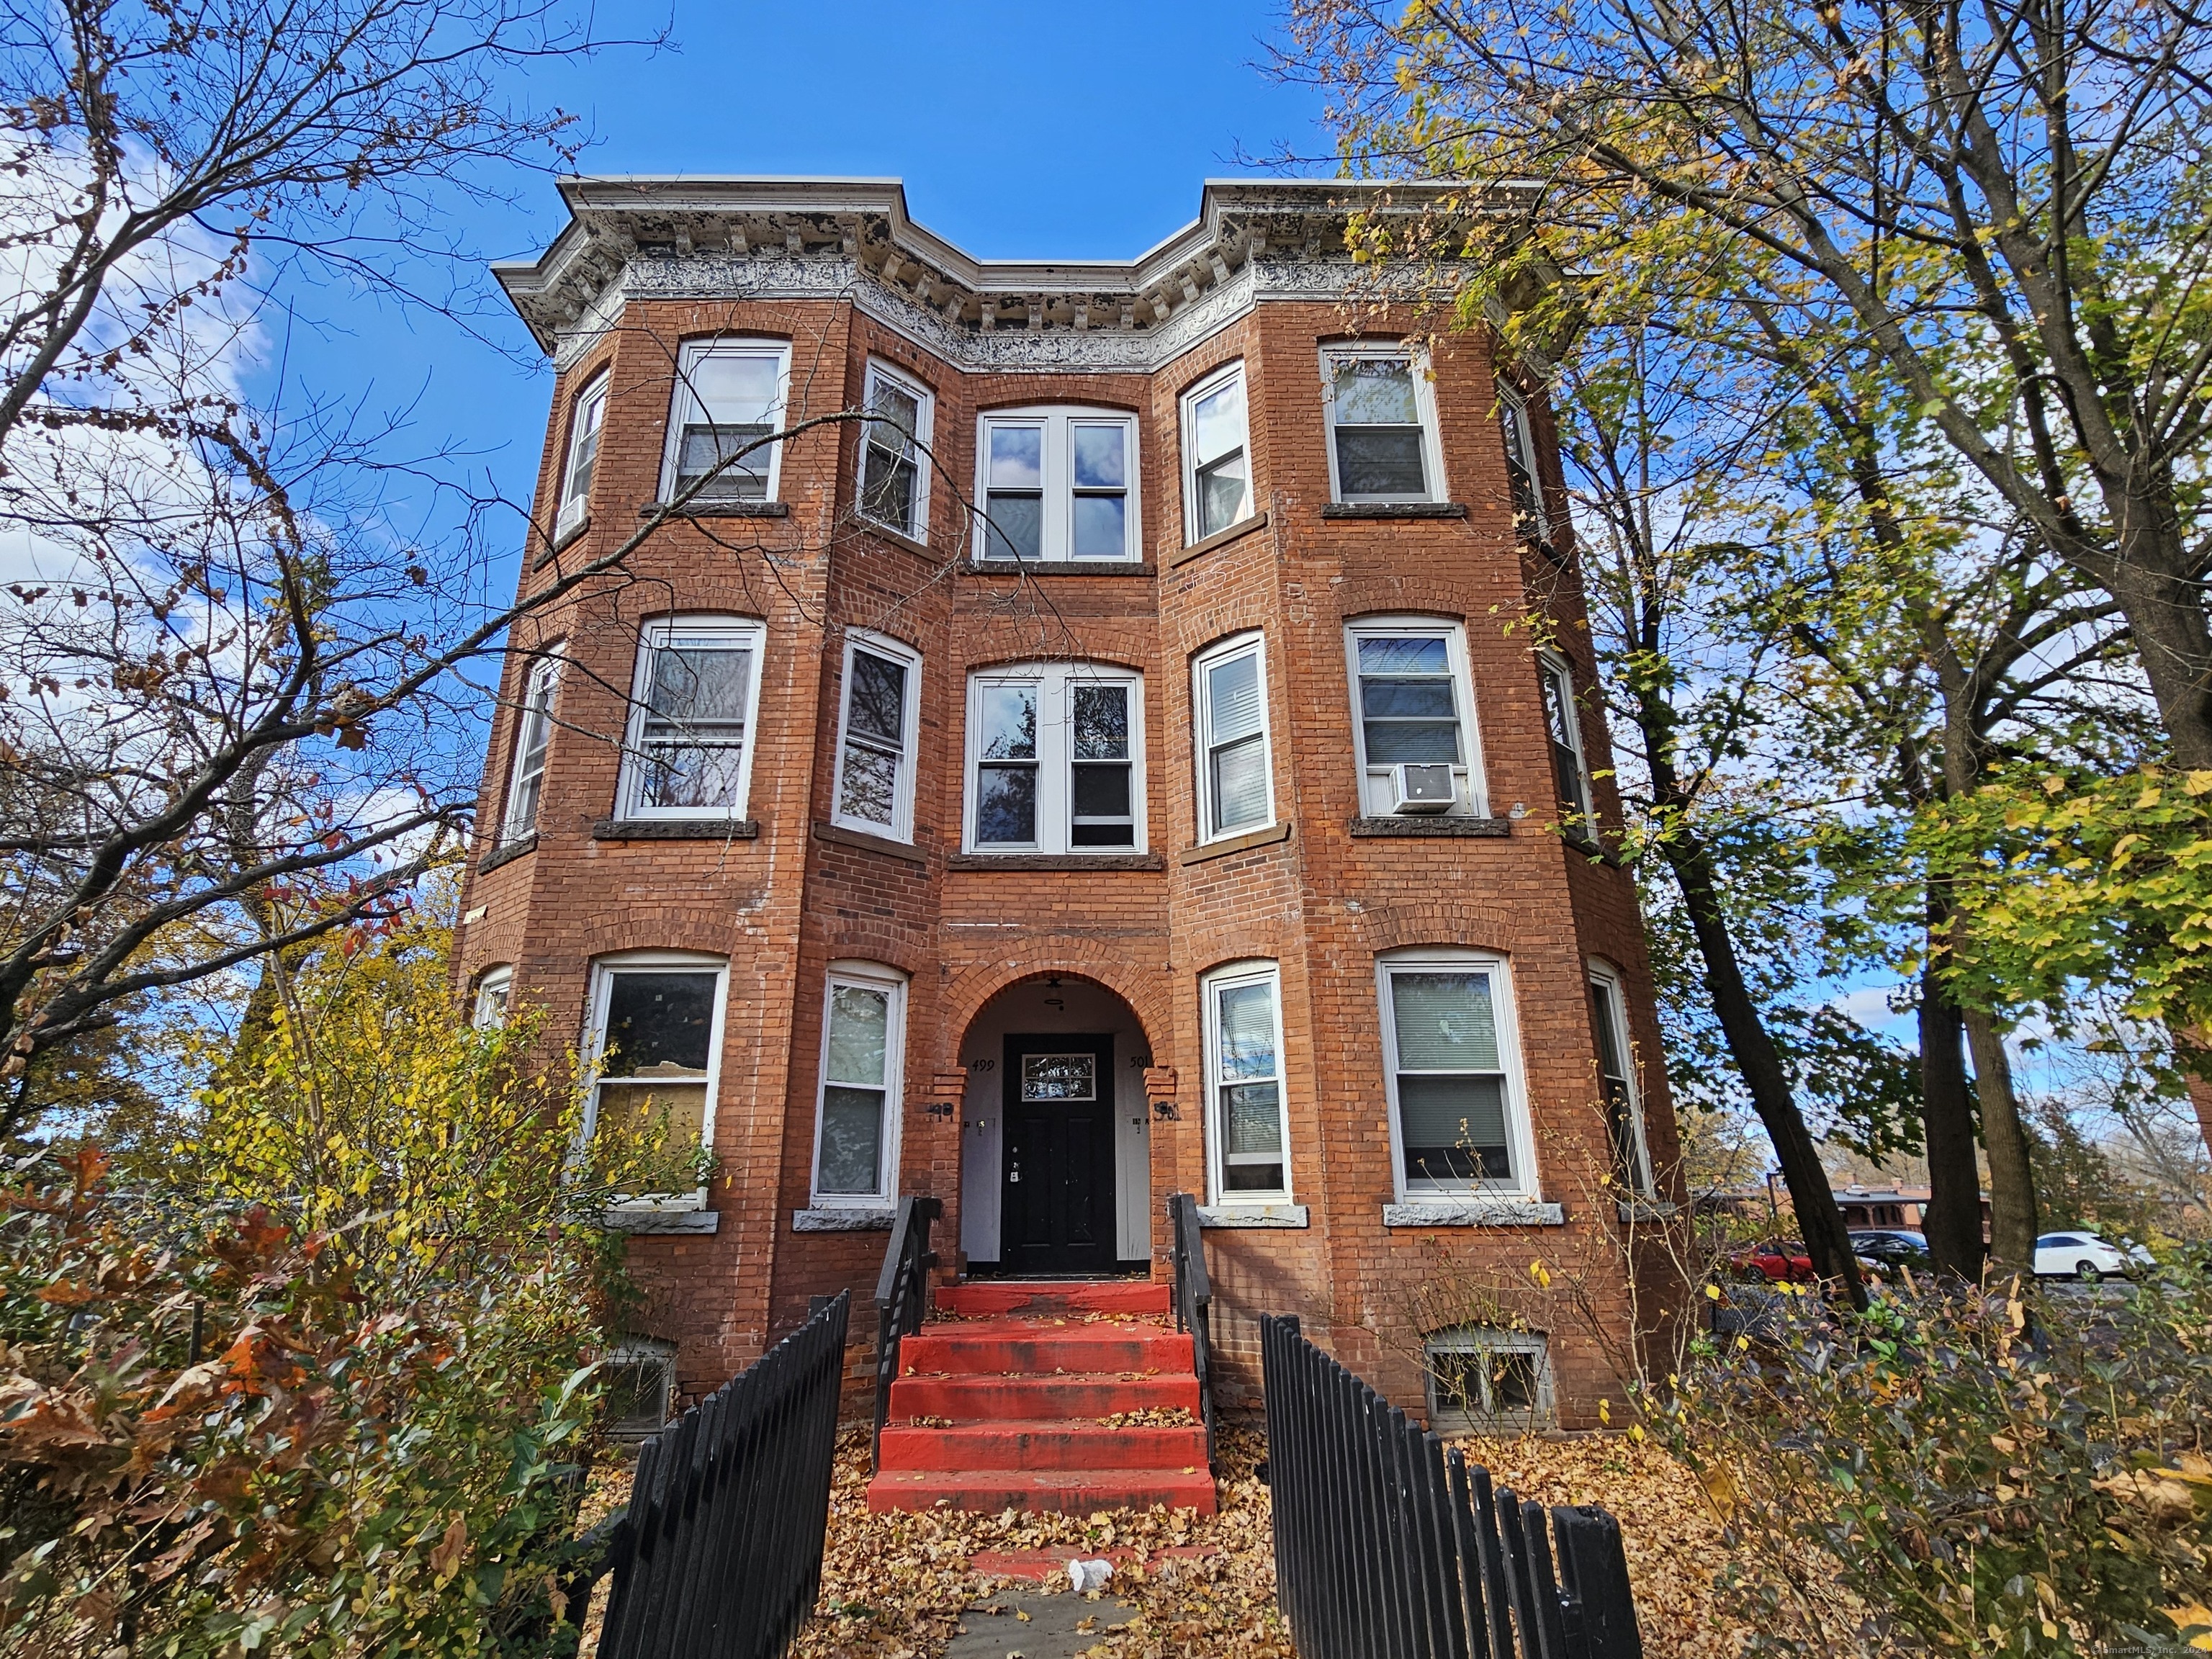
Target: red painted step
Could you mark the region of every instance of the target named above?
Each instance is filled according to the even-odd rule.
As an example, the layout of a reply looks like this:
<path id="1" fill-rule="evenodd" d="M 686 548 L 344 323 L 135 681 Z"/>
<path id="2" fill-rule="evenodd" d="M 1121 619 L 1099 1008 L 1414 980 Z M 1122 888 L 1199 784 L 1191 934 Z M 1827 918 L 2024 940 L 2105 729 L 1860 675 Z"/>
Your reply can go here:
<path id="1" fill-rule="evenodd" d="M 957 1318 L 1088 1313 L 1168 1315 L 1171 1310 L 1171 1287 L 1168 1283 L 1142 1280 L 1060 1281 L 988 1280 L 967 1282 L 938 1289 L 932 1298 L 938 1311 Z"/>
<path id="2" fill-rule="evenodd" d="M 1074 1512 L 1166 1505 L 1214 1513 L 1217 1498 L 1206 1460 L 1191 1338 L 1168 1327 L 1169 1286 L 1146 1282 L 995 1282 L 956 1285 L 936 1293 L 940 1318 L 902 1341 L 869 1501 L 872 1510 L 925 1509 L 941 1504 L 987 1513 L 1008 1508 Z M 1099 1419 L 1119 1413 L 1165 1410 L 1188 1413 L 1188 1423 L 1112 1426 Z"/>
<path id="3" fill-rule="evenodd" d="M 1206 1464 L 1203 1426 L 1136 1426 L 1115 1428 L 1076 1421 L 1015 1421 L 947 1427 L 924 1427 L 893 1421 L 883 1431 L 880 1464 L 885 1470 L 1037 1470 L 1181 1469 Z"/>

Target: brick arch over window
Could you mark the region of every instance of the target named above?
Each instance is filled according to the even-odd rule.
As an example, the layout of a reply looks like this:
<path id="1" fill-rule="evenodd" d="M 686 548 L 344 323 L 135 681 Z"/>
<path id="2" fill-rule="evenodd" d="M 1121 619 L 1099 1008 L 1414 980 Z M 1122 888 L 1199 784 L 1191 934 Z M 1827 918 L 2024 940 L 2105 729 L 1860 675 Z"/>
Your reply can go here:
<path id="1" fill-rule="evenodd" d="M 586 960 L 617 953 L 644 950 L 665 950 L 733 957 L 756 941 L 757 935 L 724 909 L 704 906 L 676 905 L 633 910 L 589 923 L 582 931 L 580 954 Z"/>
<path id="2" fill-rule="evenodd" d="M 1492 951 L 1510 956 L 1512 943 L 1526 931 L 1527 920 L 1493 905 L 1448 901 L 1429 901 L 1416 904 L 1370 904 L 1357 918 L 1365 945 L 1374 953 L 1415 946 L 1451 946 Z"/>
<path id="3" fill-rule="evenodd" d="M 1462 622 L 1483 616 L 1498 595 L 1488 589 L 1479 594 L 1466 581 L 1444 576 L 1411 573 L 1399 577 L 1364 576 L 1346 579 L 1332 590 L 1340 619 L 1348 623 L 1367 616 L 1407 614 L 1431 616 L 1442 620 Z"/>
<path id="4" fill-rule="evenodd" d="M 1161 1041 L 1174 1031 L 1170 1000 L 1174 975 L 1166 969 L 1149 969 L 1132 964 L 1103 945 L 1069 936 L 1025 941 L 1027 959 L 1017 969 L 1002 961 L 981 962 L 957 971 L 942 988 L 938 1005 L 943 1030 L 955 1039 L 963 1038 L 983 1007 L 1000 993 L 1013 986 L 1055 975 L 1089 981 L 1116 995 L 1136 1016 L 1156 1056 L 1162 1054 Z"/>
<path id="5" fill-rule="evenodd" d="M 1149 657 L 1125 649 L 1116 652 L 1109 642 L 1103 648 L 1091 648 L 1081 656 L 1041 653 L 1035 641 L 1026 652 L 1013 653 L 990 648 L 963 663 L 963 672 L 969 674 L 1036 666 L 1095 665 L 1139 675 L 1150 672 L 1152 665 Z"/>
<path id="6" fill-rule="evenodd" d="M 813 927 L 810 917 L 806 940 L 810 956 L 817 945 L 825 961 L 869 961 L 919 977 L 935 957 L 933 935 L 928 928 L 865 919 L 834 918 Z"/>

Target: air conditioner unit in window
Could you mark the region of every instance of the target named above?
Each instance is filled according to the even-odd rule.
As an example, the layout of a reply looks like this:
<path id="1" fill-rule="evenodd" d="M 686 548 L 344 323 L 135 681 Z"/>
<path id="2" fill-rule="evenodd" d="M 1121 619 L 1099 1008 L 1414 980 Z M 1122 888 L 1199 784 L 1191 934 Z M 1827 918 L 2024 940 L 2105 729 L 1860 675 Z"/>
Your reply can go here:
<path id="1" fill-rule="evenodd" d="M 554 540 L 556 544 L 562 543 L 583 526 L 586 519 L 587 496 L 579 494 L 564 501 L 556 516 Z"/>
<path id="2" fill-rule="evenodd" d="M 1456 792 L 1452 767 L 1447 763 L 1399 763 L 1391 768 L 1394 815 L 1428 815 L 1446 813 L 1455 803 Z"/>

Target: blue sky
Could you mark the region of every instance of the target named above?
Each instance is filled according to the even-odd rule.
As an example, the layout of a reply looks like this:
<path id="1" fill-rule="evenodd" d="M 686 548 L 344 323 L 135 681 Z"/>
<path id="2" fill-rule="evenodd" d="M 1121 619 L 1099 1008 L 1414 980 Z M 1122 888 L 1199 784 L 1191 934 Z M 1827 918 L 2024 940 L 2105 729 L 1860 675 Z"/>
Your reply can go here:
<path id="1" fill-rule="evenodd" d="M 620 49 L 516 82 L 520 98 L 576 112 L 596 140 L 580 163 L 586 172 L 855 174 L 903 178 L 911 214 L 981 257 L 1129 257 L 1194 218 L 1203 179 L 1240 171 L 1238 152 L 1326 151 L 1314 92 L 1275 82 L 1259 68 L 1279 20 L 1269 6 L 1138 3 L 1067 9 L 1031 3 L 729 5 L 678 0 L 672 12 L 645 5 L 599 8 L 601 33 L 647 35 L 668 23 L 674 44 L 659 52 Z M 531 488 L 550 385 L 520 325 L 501 305 L 481 325 L 523 363 L 441 319 L 323 295 L 303 295 L 283 352 L 289 403 L 304 390 L 410 413 L 417 445 L 453 441 L 471 452 L 471 471 L 518 500 Z M 485 256 L 528 255 L 545 245 L 566 216 L 551 181 L 521 177 L 515 212 L 472 216 L 463 234 Z"/>

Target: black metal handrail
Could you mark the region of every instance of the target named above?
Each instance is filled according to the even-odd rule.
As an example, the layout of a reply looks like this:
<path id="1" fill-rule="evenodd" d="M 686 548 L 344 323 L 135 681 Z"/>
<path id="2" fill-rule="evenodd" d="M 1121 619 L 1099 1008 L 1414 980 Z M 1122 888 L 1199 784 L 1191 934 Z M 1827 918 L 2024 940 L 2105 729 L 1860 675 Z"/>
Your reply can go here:
<path id="1" fill-rule="evenodd" d="M 1303 1337 L 1296 1316 L 1264 1316 L 1261 1334 L 1278 1600 L 1302 1659 L 1641 1659 L 1642 1649 L 1619 1527 L 1609 1513 L 1591 1505 L 1550 1510 L 1494 1487 L 1489 1472 L 1411 1422 L 1359 1378 Z"/>
<path id="2" fill-rule="evenodd" d="M 929 1312 L 929 1273 L 939 1260 L 929 1246 L 930 1224 L 942 1215 L 942 1200 L 932 1195 L 905 1195 L 899 1201 L 876 1294 L 878 1316 L 871 1468 L 878 1465 L 881 1433 L 887 1419 L 890 1389 L 898 1374 L 898 1354 L 902 1337 L 920 1331 Z"/>
<path id="3" fill-rule="evenodd" d="M 614 1576 L 598 1653 L 606 1659 L 771 1659 L 787 1650 L 819 1595 L 850 1302 L 848 1291 L 830 1300 L 798 1330 L 641 1448 L 629 1507 L 597 1532 L 607 1543 L 603 1569 Z M 586 1578 L 568 1587 L 579 1607 L 589 1583 Z"/>
<path id="4" fill-rule="evenodd" d="M 1211 1290 L 1196 1200 L 1188 1193 L 1170 1194 L 1167 1200 L 1175 1279 L 1174 1309 L 1179 1330 L 1187 1331 L 1192 1338 L 1209 1468 L 1214 1462 L 1216 1414 L 1211 1382 Z"/>

